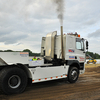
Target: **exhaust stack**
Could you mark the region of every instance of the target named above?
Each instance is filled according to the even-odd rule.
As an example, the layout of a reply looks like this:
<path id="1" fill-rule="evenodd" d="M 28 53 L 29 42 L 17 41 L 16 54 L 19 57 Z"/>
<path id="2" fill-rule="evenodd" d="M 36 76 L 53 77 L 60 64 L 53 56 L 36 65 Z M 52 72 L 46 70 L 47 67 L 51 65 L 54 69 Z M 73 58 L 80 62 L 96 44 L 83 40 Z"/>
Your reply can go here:
<path id="1" fill-rule="evenodd" d="M 62 58 L 63 62 L 65 59 L 64 60 L 64 55 L 63 42 L 63 26 L 61 26 L 61 46 Z"/>

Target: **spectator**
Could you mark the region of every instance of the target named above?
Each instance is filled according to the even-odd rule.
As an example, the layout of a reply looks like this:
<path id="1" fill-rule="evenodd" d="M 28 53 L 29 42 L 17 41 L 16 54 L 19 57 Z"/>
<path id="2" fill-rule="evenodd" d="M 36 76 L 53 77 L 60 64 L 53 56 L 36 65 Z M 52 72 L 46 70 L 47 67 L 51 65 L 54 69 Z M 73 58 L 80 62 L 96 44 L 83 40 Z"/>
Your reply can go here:
<path id="1" fill-rule="evenodd" d="M 35 57 L 31 60 L 36 61 L 37 60 L 36 56 L 33 56 Z"/>

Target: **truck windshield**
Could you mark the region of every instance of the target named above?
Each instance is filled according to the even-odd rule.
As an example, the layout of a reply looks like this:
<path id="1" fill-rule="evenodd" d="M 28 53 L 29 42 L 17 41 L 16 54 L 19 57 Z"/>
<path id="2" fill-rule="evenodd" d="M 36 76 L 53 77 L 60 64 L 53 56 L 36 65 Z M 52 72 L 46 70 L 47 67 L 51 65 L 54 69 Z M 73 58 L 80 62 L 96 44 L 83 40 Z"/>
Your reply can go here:
<path id="1" fill-rule="evenodd" d="M 84 51 L 84 40 L 77 38 L 76 41 L 76 49 Z"/>

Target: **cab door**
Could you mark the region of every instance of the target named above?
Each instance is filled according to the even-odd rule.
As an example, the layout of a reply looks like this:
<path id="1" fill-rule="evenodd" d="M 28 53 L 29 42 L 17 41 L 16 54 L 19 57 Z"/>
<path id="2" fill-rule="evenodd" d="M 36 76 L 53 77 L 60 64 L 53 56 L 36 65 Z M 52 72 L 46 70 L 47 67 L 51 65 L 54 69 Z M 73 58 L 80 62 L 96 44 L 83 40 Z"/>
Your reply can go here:
<path id="1" fill-rule="evenodd" d="M 76 58 L 77 58 L 79 62 L 85 62 L 85 52 L 84 39 L 80 38 L 76 38 L 76 51 L 75 49 L 76 53 Z"/>

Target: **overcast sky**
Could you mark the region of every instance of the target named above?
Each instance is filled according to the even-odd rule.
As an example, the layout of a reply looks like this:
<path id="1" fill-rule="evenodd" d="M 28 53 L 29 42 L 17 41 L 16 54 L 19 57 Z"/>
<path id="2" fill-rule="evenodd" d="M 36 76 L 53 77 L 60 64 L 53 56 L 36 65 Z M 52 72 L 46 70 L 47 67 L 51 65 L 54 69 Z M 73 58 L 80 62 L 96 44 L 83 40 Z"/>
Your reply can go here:
<path id="1" fill-rule="evenodd" d="M 0 50 L 8 50 L 6 49 L 19 50 L 29 49 L 33 52 L 40 52 L 41 48 L 41 41 L 42 37 L 46 36 L 47 33 L 54 31 L 58 31 L 58 34 L 60 34 L 60 22 L 58 18 L 57 19 L 56 6 L 53 2 L 53 0 L 0 0 Z M 80 37 L 86 38 L 89 42 L 89 51 L 93 52 L 98 53 L 100 54 L 100 0 L 65 0 L 64 7 L 64 18 L 63 23 L 64 29 L 64 33 L 75 32 L 79 33 L 82 36 Z"/>

